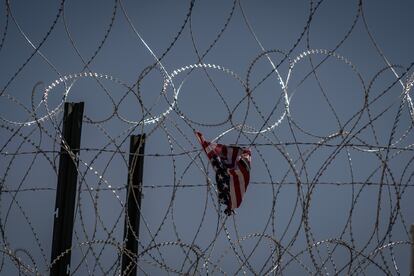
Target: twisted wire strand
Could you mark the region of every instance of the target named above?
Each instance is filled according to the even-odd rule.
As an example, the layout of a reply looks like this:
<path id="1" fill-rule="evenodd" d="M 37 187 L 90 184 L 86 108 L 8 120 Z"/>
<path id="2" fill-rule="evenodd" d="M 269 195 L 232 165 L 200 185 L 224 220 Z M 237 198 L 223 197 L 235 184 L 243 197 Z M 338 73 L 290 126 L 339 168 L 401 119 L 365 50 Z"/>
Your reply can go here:
<path id="1" fill-rule="evenodd" d="M 328 1 L 309 1 L 305 21 L 289 48 L 281 49 L 268 44 L 250 14 L 249 3 L 238 0 L 222 2 L 224 18 L 212 18 L 212 37 L 205 46 L 197 24 L 204 2 L 188 0 L 170 39 L 163 45 L 157 45 L 147 38 L 138 23 L 135 6 L 127 1 L 115 0 L 105 12 L 105 24 L 91 54 L 87 56 L 79 46 L 71 14 L 66 11 L 70 1 L 60 0 L 57 10 L 39 39 L 32 37 L 19 16 L 14 1 L 5 0 L 0 39 L 0 54 L 8 53 L 13 36 L 20 36 L 29 53 L 16 68 L 7 68 L 0 95 L 0 100 L 16 110 L 0 109 L 0 225 L 1 243 L 0 274 L 17 272 L 23 275 L 44 275 L 68 254 L 72 254 L 71 275 L 126 275 L 135 266 L 141 274 L 194 275 L 287 275 L 296 274 L 323 275 L 400 275 L 408 271 L 406 251 L 412 246 L 409 230 L 414 171 L 413 141 L 414 109 L 411 93 L 414 82 L 413 61 L 406 66 L 393 64 L 372 32 L 365 0 L 353 1 L 349 25 L 331 48 L 314 46 L 315 20 L 322 16 Z M 226 216 L 218 200 L 214 172 L 193 135 L 195 130 L 201 130 L 214 142 L 250 147 L 253 153 L 251 180 L 242 207 L 231 217 Z M 42 224 L 38 212 L 54 202 L 59 156 L 65 153 L 76 166 L 78 178 L 72 246 L 50 261 L 50 233 L 54 215 L 52 208 L 42 215 Z M 134 42 L 150 61 L 130 81 L 120 73 L 103 71 L 97 64 L 105 60 L 105 48 L 116 42 L 118 29 L 131 33 Z M 133 225 L 126 213 L 127 176 L 132 174 L 128 160 L 134 163 L 141 156 L 145 156 L 146 168 L 142 190 L 142 205 L 139 210 L 141 227 L 139 236 L 132 232 L 138 243 L 138 254 L 125 249 L 124 228 Z M 84 97 L 78 91 L 84 84 L 94 84 L 94 99 L 104 98 L 106 105 L 87 101 L 83 124 L 85 143 L 79 148 L 70 148 L 62 133 L 62 113 L 65 102 Z M 234 68 L 215 56 L 238 25 L 245 27 L 244 37 L 258 49 L 254 57 L 244 57 L 246 68 Z M 359 67 L 360 61 L 348 55 L 345 47 L 360 30 L 364 33 L 382 68 L 371 71 L 369 79 Z M 303 91 L 319 93 L 333 125 L 312 127 L 298 109 Z M 80 66 L 77 71 L 68 71 L 57 63 L 46 47 L 60 31 Z M 327 69 L 330 75 L 341 78 L 351 75 L 350 88 L 358 96 L 344 113 L 338 99 L 339 84 L 334 89 L 323 79 Z M 28 69 L 37 69 L 37 57 L 49 68 L 51 73 L 27 86 L 27 100 L 21 98 L 15 86 Z M 205 93 L 215 105 L 199 120 L 197 106 L 211 103 L 195 103 L 190 107 L 185 101 L 189 93 Z M 128 137 L 137 133 L 146 133 L 146 153 L 142 155 L 128 151 Z M 174 64 L 171 58 L 184 48 L 192 50 L 193 62 Z M 240 93 L 227 90 L 218 77 L 237 84 Z M 205 80 L 197 91 L 192 91 L 191 81 L 201 75 Z M 322 210 L 327 202 L 338 214 L 333 217 L 324 217 L 330 210 Z M 125 272 L 120 271 L 123 254 L 131 260 Z M 210 121 L 209 115 L 220 116 L 218 121 Z M 105 115 L 95 115 L 96 110 L 105 111 Z M 152 73 L 158 74 L 155 82 Z"/>

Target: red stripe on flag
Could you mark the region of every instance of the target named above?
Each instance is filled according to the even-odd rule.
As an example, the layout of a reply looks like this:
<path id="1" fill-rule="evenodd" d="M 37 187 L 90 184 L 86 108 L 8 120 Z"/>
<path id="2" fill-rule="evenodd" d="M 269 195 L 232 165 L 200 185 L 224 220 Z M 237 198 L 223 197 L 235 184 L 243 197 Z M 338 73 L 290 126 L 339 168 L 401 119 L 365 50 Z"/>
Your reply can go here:
<path id="1" fill-rule="evenodd" d="M 205 141 L 204 142 L 203 140 L 202 145 L 205 150 L 210 144 L 209 142 Z"/>
<path id="2" fill-rule="evenodd" d="M 231 148 L 233 148 L 232 159 L 230 160 L 232 168 L 233 166 L 234 168 L 235 164 L 238 154 L 238 148 L 234 147 Z"/>
<path id="3" fill-rule="evenodd" d="M 238 208 L 240 206 L 242 198 L 241 197 L 240 184 L 238 176 L 233 169 L 229 169 L 231 170 L 228 170 L 232 175 L 233 182 L 233 186 L 235 191 L 236 197 L 236 208 Z"/>
<path id="4" fill-rule="evenodd" d="M 211 151 L 208 153 L 207 154 L 209 160 L 212 159 L 212 158 L 215 154 L 215 152 L 213 151 Z"/>
<path id="5" fill-rule="evenodd" d="M 224 160 L 228 159 L 227 158 L 227 150 L 228 152 L 227 146 L 223 146 L 222 149 L 221 155 Z"/>
<path id="6" fill-rule="evenodd" d="M 245 166 L 247 165 L 243 162 L 245 161 L 239 161 L 238 164 L 239 162 L 239 167 L 244 179 L 245 187 L 245 191 L 246 191 L 249 181 L 249 172 Z"/>
<path id="7" fill-rule="evenodd" d="M 205 140 L 203 136 L 200 132 L 195 132 L 196 135 L 201 145 L 202 143 L 203 145 L 203 143 Z"/>
<path id="8" fill-rule="evenodd" d="M 217 155 L 220 156 L 223 148 L 223 145 L 219 144 L 215 144 L 214 150 Z"/>

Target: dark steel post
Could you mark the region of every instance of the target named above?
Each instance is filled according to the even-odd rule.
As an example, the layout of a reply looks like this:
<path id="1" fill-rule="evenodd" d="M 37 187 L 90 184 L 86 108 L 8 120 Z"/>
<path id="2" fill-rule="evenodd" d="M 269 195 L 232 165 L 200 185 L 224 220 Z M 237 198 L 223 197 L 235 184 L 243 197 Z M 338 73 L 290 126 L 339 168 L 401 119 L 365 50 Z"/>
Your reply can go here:
<path id="1" fill-rule="evenodd" d="M 414 276 L 414 224 L 412 224 L 410 229 L 411 239 L 411 260 L 410 275 L 413 276 Z"/>
<path id="2" fill-rule="evenodd" d="M 126 201 L 127 207 L 125 216 L 124 237 L 124 247 L 125 251 L 122 256 L 122 268 L 121 275 L 130 275 L 135 276 L 137 273 L 137 268 L 136 263 L 137 261 L 139 230 L 142 187 L 142 183 L 144 159 L 145 138 L 145 134 L 140 135 L 133 135 L 130 139 L 130 151 L 129 162 L 128 181 L 126 197 Z"/>
<path id="3" fill-rule="evenodd" d="M 78 160 L 77 156 L 79 152 L 81 136 L 82 118 L 83 118 L 84 102 L 79 103 L 65 103 L 64 108 L 62 138 L 60 154 L 57 189 L 56 194 L 55 211 L 52 246 L 51 262 L 58 258 L 56 262 L 51 266 L 50 273 L 51 276 L 58 276 L 69 275 L 70 269 L 71 251 L 61 256 L 60 255 L 72 246 L 72 238 L 74 219 L 74 214 L 77 184 L 77 172 Z M 64 144 L 63 140 L 71 152 L 69 153 Z"/>

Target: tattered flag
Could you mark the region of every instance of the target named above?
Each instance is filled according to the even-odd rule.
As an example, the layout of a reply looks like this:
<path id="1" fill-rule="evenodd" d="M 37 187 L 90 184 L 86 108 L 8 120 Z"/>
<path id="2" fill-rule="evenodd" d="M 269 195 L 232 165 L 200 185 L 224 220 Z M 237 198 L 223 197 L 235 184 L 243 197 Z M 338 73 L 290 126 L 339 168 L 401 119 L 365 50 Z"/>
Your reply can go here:
<path id="1" fill-rule="evenodd" d="M 227 206 L 224 212 L 228 215 L 232 214 L 234 209 L 238 208 L 241 203 L 248 186 L 250 177 L 250 172 L 251 152 L 249 148 L 244 148 L 232 145 L 230 146 L 206 141 L 200 132 L 196 132 L 196 135 L 208 158 L 216 174 L 216 183 L 217 185 L 219 202 Z"/>

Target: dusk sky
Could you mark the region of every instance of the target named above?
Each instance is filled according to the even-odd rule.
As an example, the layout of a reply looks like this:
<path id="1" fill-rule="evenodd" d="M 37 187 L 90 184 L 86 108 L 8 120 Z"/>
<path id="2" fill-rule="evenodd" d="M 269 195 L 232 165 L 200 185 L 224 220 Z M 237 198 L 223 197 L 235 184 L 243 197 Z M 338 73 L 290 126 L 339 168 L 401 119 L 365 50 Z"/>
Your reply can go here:
<path id="1" fill-rule="evenodd" d="M 411 88 L 414 84 L 412 22 L 413 1 L 405 0 L 261 0 L 113 1 L 91 0 L 34 1 L 10 0 L 0 6 L 0 222 L 1 242 L 0 275 L 49 275 L 50 263 L 64 102 L 85 102 L 83 118 L 72 245 L 70 275 L 120 275 L 121 271 L 130 136 L 146 133 L 137 269 L 140 275 L 408 275 L 410 270 L 410 226 L 414 221 L 413 106 Z M 231 217 L 224 214 L 225 205 L 219 203 L 215 173 L 193 131 L 200 131 L 208 141 L 252 149 L 252 157 L 249 184 L 240 206 Z"/>

